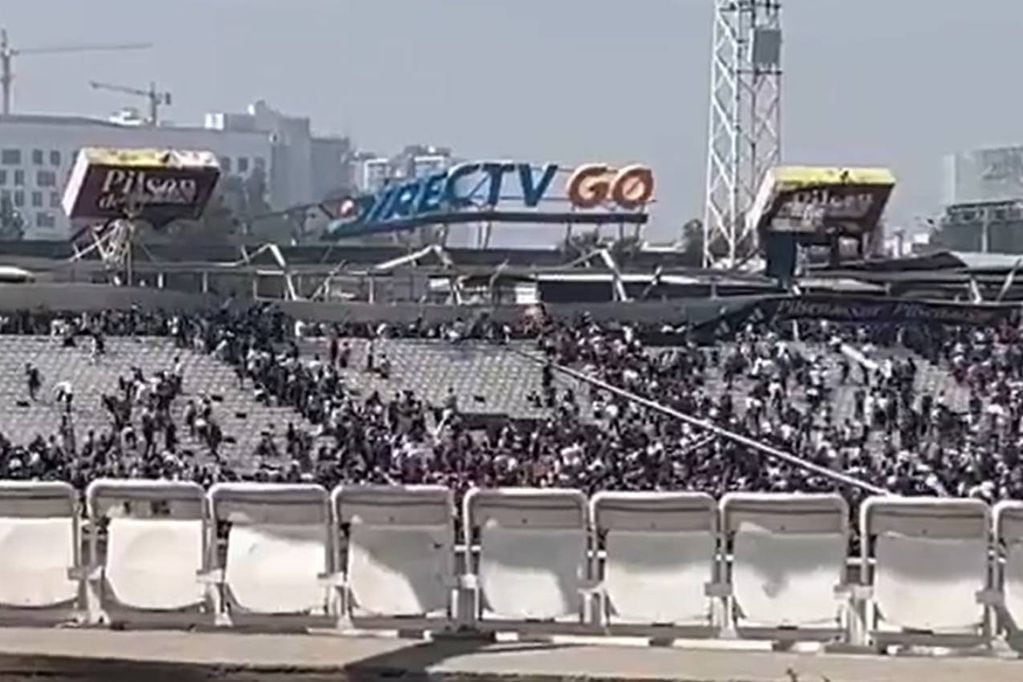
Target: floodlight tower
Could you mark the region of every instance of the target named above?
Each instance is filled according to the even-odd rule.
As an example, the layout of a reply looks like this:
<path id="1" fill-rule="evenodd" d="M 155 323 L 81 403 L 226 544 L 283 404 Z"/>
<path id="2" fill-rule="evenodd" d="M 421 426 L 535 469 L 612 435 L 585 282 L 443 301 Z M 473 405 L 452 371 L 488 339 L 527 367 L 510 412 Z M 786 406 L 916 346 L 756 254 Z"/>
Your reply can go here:
<path id="1" fill-rule="evenodd" d="M 780 161 L 781 85 L 781 5 L 779 0 L 713 0 L 715 5 L 712 51 L 705 214 L 704 219 L 703 259 L 705 267 L 737 267 L 755 252 L 757 235 L 747 223 L 746 215 L 765 173 Z"/>

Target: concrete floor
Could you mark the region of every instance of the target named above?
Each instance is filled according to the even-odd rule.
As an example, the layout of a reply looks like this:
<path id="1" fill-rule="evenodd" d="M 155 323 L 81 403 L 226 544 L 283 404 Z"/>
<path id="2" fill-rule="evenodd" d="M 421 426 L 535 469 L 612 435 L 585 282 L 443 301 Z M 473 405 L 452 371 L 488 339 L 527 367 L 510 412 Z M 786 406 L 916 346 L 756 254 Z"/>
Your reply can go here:
<path id="1" fill-rule="evenodd" d="M 100 680 L 105 682 L 282 681 L 319 682 L 329 680 L 433 679 L 472 680 L 522 679 L 535 680 L 588 679 L 627 680 L 678 680 L 708 682 L 1018 682 L 1023 681 L 1023 661 L 983 657 L 886 657 L 830 654 L 802 654 L 724 649 L 708 650 L 607 645 L 517 643 L 491 644 L 468 640 L 431 643 L 404 640 L 342 637 L 334 635 L 284 635 L 150 631 L 115 632 L 102 630 L 0 628 L 0 681 L 45 680 L 53 682 Z"/>

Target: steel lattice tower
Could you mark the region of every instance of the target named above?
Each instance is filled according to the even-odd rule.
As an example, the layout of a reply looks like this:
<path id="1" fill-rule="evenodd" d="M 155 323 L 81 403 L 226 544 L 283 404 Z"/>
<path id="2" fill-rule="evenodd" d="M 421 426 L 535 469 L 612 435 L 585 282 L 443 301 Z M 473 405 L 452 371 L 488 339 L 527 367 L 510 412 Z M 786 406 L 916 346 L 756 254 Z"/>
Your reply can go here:
<path id="1" fill-rule="evenodd" d="M 713 0 L 715 7 L 712 55 L 703 257 L 705 267 L 737 267 L 756 251 L 756 233 L 746 222 L 746 215 L 765 173 L 780 162 L 781 71 L 781 6 L 779 0 Z"/>

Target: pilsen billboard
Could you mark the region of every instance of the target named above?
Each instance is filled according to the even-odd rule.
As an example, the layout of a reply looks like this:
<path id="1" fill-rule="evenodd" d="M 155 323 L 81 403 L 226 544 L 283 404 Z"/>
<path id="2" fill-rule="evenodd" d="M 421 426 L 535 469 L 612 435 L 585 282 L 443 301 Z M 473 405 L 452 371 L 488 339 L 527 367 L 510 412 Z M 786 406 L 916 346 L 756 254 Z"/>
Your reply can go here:
<path id="1" fill-rule="evenodd" d="M 202 214 L 220 175 L 220 168 L 213 152 L 173 150 L 85 148 L 79 152 L 64 193 L 63 207 L 70 219 L 113 220 L 132 216 L 149 222 L 158 227 L 177 219 L 196 219 Z"/>
<path id="2" fill-rule="evenodd" d="M 886 168 L 775 167 L 766 174 L 746 220 L 761 234 L 774 232 L 791 233 L 808 236 L 824 233 L 858 238 L 872 233 L 877 227 L 895 185 L 895 176 Z"/>
<path id="3" fill-rule="evenodd" d="M 328 225 L 326 237 L 332 239 L 356 237 L 368 234 L 401 231 L 432 224 L 454 224 L 487 221 L 521 223 L 591 224 L 612 223 L 642 225 L 648 220 L 646 209 L 654 195 L 654 177 L 650 168 L 640 165 L 629 165 L 618 168 L 598 163 L 568 169 L 552 163 L 537 165 L 501 161 L 462 163 L 439 172 L 386 187 L 376 193 L 352 198 L 343 205 L 341 217 Z"/>

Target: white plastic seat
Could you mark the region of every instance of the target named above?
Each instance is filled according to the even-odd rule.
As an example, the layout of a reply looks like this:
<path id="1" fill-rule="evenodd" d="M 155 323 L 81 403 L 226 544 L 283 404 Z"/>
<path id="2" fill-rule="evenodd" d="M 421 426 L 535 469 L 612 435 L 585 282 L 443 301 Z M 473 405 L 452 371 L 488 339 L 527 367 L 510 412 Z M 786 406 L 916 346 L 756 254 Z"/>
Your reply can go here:
<path id="1" fill-rule="evenodd" d="M 989 556 L 989 509 L 982 501 L 970 499 L 875 497 L 866 501 L 861 509 L 861 522 L 863 562 L 866 567 L 873 558 L 873 569 L 870 573 L 871 611 L 867 623 L 871 638 L 879 646 L 903 642 L 939 646 L 966 646 L 985 643 L 989 640 L 988 610 L 984 603 L 990 584 Z"/>
<path id="2" fill-rule="evenodd" d="M 715 580 L 718 538 L 716 505 L 712 497 L 704 493 L 602 492 L 591 499 L 591 517 L 597 537 L 602 538 L 606 557 L 601 568 L 595 560 L 593 575 L 601 578 L 602 616 L 611 630 L 629 634 L 645 631 L 660 635 L 669 632 L 674 636 L 707 636 L 714 633 L 712 604 L 706 590 Z"/>
<path id="3" fill-rule="evenodd" d="M 478 626 L 505 624 L 525 625 L 529 621 L 557 621 L 570 625 L 582 622 L 582 601 L 589 586 L 587 553 L 588 549 L 587 508 L 585 497 L 577 490 L 504 488 L 473 490 L 465 498 L 464 528 L 467 548 L 473 547 L 478 536 L 479 555 L 472 575 L 477 594 Z"/>
<path id="4" fill-rule="evenodd" d="M 196 579 L 203 561 L 203 525 L 200 519 L 110 518 L 108 525 L 108 537 L 105 566 L 105 577 L 113 595 L 121 605 L 143 610 L 175 610 L 195 606 L 204 600 L 204 587 Z"/>
<path id="5" fill-rule="evenodd" d="M 994 541 L 997 552 L 996 557 L 1001 559 L 999 565 L 1000 569 L 995 577 L 995 585 L 1000 593 L 1003 619 L 1003 628 L 1010 643 L 1018 649 L 1023 647 L 1023 571 L 1023 501 L 1003 501 L 995 506 L 993 516 Z"/>
<path id="6" fill-rule="evenodd" d="M 339 542 L 335 566 L 344 566 L 344 614 L 361 626 L 377 621 L 384 624 L 400 618 L 403 627 L 409 627 L 408 619 L 422 619 L 424 627 L 443 626 L 457 615 L 457 607 L 452 597 L 456 582 L 454 567 L 454 513 L 452 493 L 442 486 L 340 486 L 332 493 L 332 504 L 340 538 L 341 527 L 347 528 L 347 551 L 343 565 Z"/>
<path id="7" fill-rule="evenodd" d="M 224 598 L 232 623 L 282 621 L 287 617 L 313 621 L 328 617 L 331 595 L 324 581 L 331 570 L 327 492 L 318 485 L 293 484 L 226 483 L 213 486 L 208 494 L 214 523 L 229 522 L 226 561 L 220 569 Z"/>
<path id="8" fill-rule="evenodd" d="M 843 601 L 849 601 L 844 589 L 848 540 L 848 508 L 843 498 L 836 494 L 730 493 L 721 501 L 722 529 L 729 541 L 731 560 L 726 579 L 733 604 L 732 612 L 736 629 L 744 637 L 792 640 L 835 640 L 845 634 Z"/>
<path id="9" fill-rule="evenodd" d="M 40 621 L 54 622 L 76 618 L 81 584 L 73 575 L 80 565 L 79 536 L 74 490 L 68 484 L 51 482 L 0 481 L 0 618 L 11 623 Z"/>
<path id="10" fill-rule="evenodd" d="M 203 491 L 196 483 L 176 481 L 100 479 L 89 485 L 87 492 L 90 526 L 89 542 L 90 552 L 93 620 L 112 622 L 177 623 L 182 621 L 212 623 L 215 616 L 215 605 L 210 603 L 208 590 L 204 580 L 206 545 L 206 529 Z M 105 550 L 101 553 L 99 535 L 104 524 L 106 528 Z"/>

